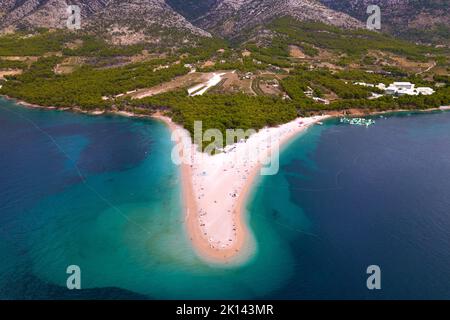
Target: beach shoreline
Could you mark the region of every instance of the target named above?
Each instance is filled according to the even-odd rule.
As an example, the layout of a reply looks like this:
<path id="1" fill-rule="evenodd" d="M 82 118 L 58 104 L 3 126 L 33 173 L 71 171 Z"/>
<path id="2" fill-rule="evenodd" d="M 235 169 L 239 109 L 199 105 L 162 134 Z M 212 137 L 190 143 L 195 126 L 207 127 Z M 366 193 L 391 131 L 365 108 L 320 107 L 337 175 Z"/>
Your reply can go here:
<path id="1" fill-rule="evenodd" d="M 212 263 L 223 263 L 227 264 L 233 262 L 237 262 L 241 258 L 248 253 L 244 250 L 249 237 L 249 232 L 246 227 L 245 217 L 242 214 L 236 222 L 236 230 L 240 235 L 235 247 L 220 250 L 211 246 L 205 238 L 199 223 L 198 222 L 198 206 L 195 195 L 194 187 L 192 182 L 193 174 L 192 166 L 183 162 L 180 166 L 180 175 L 182 187 L 182 199 L 184 220 L 187 234 L 196 252 L 202 259 Z M 153 117 L 166 125 L 172 133 L 176 130 L 185 130 L 176 124 L 169 118 L 158 114 Z M 242 203 L 239 203 L 239 208 L 243 208 Z"/>
<path id="2" fill-rule="evenodd" d="M 65 111 L 95 116 L 111 114 L 120 116 L 138 118 L 155 118 L 153 114 L 139 114 L 131 111 L 119 110 L 103 110 L 97 109 L 88 111 L 78 107 L 67 107 L 45 106 L 29 103 L 23 100 L 5 95 L 0 94 L 0 98 L 12 101 L 19 105 L 30 108 L 48 110 Z M 405 113 L 409 112 L 424 113 L 440 111 L 450 111 L 450 106 L 441 106 L 425 109 L 394 109 L 379 111 L 368 110 L 363 108 L 359 108 L 347 109 L 335 111 L 325 110 L 317 113 L 316 116 L 327 116 L 331 118 L 335 118 L 347 116 L 348 117 L 366 117 L 396 113 Z M 348 110 L 352 113 L 347 114 Z M 158 114 L 157 110 L 154 114 Z"/>
<path id="3" fill-rule="evenodd" d="M 196 252 L 202 259 L 211 263 L 224 265 L 228 264 L 233 265 L 248 261 L 256 250 L 256 244 L 247 222 L 246 207 L 254 185 L 267 159 L 273 152 L 278 153 L 281 147 L 285 145 L 313 125 L 331 116 L 316 116 L 308 118 L 299 118 L 275 128 L 264 128 L 250 137 L 248 141 L 239 143 L 232 152 L 211 156 L 205 155 L 193 163 L 181 163 L 180 168 L 186 229 L 189 238 Z M 278 137 L 273 146 L 267 147 L 261 154 L 257 154 L 258 159 L 244 158 L 248 150 L 260 146 L 273 137 Z M 165 123 L 173 134 L 177 131 L 184 132 L 184 138 L 190 138 L 189 133 L 169 118 L 161 115 L 156 115 L 155 118 Z M 191 141 L 187 148 L 196 155 L 202 154 Z M 242 162 L 236 161 L 236 157 L 244 160 Z"/>
<path id="4" fill-rule="evenodd" d="M 197 204 L 195 200 L 192 182 L 192 170 L 190 165 L 183 163 L 180 166 L 180 172 L 183 210 L 183 214 L 185 226 L 189 239 L 194 245 L 195 251 L 203 257 L 214 262 L 220 260 L 221 257 L 219 253 L 208 246 L 207 242 L 203 241 L 200 228 L 195 218 L 197 209 Z M 176 124 L 171 119 L 160 114 L 158 114 L 151 117 L 165 124 L 172 133 L 181 128 Z"/>
<path id="5" fill-rule="evenodd" d="M 264 145 L 265 139 L 274 135 L 279 135 L 278 152 L 311 126 L 329 118 L 335 118 L 345 116 L 341 113 L 331 112 L 328 114 L 303 118 L 299 118 L 275 128 L 264 128 L 260 130 L 244 142 L 237 144 L 230 153 L 223 153 L 213 156 L 204 156 L 200 162 L 192 164 L 186 163 L 180 163 L 180 173 L 184 222 L 187 235 L 197 255 L 204 260 L 213 264 L 228 265 L 233 265 L 247 262 L 255 254 L 257 244 L 249 227 L 246 206 L 259 174 L 263 167 L 264 159 L 253 160 L 247 159 L 245 163 L 237 164 L 228 156 L 233 153 L 242 158 L 249 149 Z M 76 108 L 43 107 L 8 97 L 1 96 L 25 107 L 76 112 L 93 116 L 111 114 L 120 116 L 153 119 L 163 122 L 170 130 L 172 134 L 176 131 L 181 132 L 190 142 L 188 146 L 193 154 L 198 156 L 202 155 L 193 143 L 189 132 L 166 116 L 159 112 L 151 115 L 141 114 L 121 110 L 107 111 L 96 110 L 86 111 Z M 350 116 L 368 116 L 379 115 L 396 112 L 422 112 L 443 111 L 449 108 L 444 107 L 425 110 L 396 110 L 366 114 L 358 114 L 354 109 Z M 268 149 L 269 154 L 273 151 Z"/>

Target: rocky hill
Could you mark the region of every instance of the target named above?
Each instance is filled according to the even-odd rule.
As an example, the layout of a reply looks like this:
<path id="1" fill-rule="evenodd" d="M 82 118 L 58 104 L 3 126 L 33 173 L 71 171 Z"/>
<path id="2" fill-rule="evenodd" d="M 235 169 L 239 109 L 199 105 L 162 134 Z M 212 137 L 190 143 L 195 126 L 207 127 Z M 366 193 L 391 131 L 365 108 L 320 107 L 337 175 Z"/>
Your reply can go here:
<path id="1" fill-rule="evenodd" d="M 109 34 L 113 36 L 113 42 L 123 44 L 135 43 L 144 41 L 149 42 L 176 41 L 189 41 L 188 38 L 197 37 L 210 37 L 209 33 L 193 25 L 180 14 L 175 11 L 163 0 L 112 0 L 102 10 L 91 16 L 87 28 L 94 32 L 97 30 L 107 30 Z"/>
<path id="2" fill-rule="evenodd" d="M 321 22 L 345 28 L 353 28 L 362 26 L 362 23 L 346 14 L 330 9 L 317 1 L 313 0 L 220 0 L 205 15 L 197 19 L 194 23 L 207 30 L 211 30 L 221 35 L 229 37 L 233 37 L 244 31 L 263 25 L 277 18 L 289 16 L 301 21 L 309 20 Z"/>
<path id="3" fill-rule="evenodd" d="M 194 37 L 208 37 L 211 33 L 228 38 L 236 38 L 254 29 L 263 29 L 270 22 L 281 17 L 290 17 L 300 21 L 316 21 L 344 28 L 353 28 L 364 27 L 367 16 L 367 5 L 378 4 L 382 11 L 382 30 L 411 39 L 426 41 L 448 42 L 450 29 L 449 0 L 269 0 L 0 0 L 0 30 L 26 29 L 39 27 L 48 28 L 65 28 L 67 19 L 66 7 L 71 4 L 79 5 L 82 10 L 82 27 L 89 32 L 104 33 L 115 43 L 129 44 L 143 41 L 154 42 L 169 41 L 189 41 Z"/>
<path id="4" fill-rule="evenodd" d="M 450 26 L 450 4 L 449 0 L 342 0 L 338 1 L 332 0 L 319 0 L 324 4 L 333 9 L 347 13 L 352 16 L 364 22 L 367 18 L 366 10 L 368 5 L 374 4 L 380 6 L 382 17 L 382 30 L 412 39 L 416 39 L 425 41 L 436 40 L 449 40 Z"/>
<path id="5" fill-rule="evenodd" d="M 38 28 L 65 28 L 68 16 L 66 12 L 68 5 L 79 5 L 81 9 L 82 20 L 81 25 L 84 30 L 91 32 L 104 33 L 110 36 L 113 42 L 128 44 L 144 41 L 157 42 L 168 39 L 170 35 L 183 34 L 190 36 L 196 36 L 209 37 L 209 33 L 194 26 L 181 15 L 175 11 L 163 0 L 39 0 L 0 0 L 1 10 L 0 29 L 6 30 Z"/>
<path id="6" fill-rule="evenodd" d="M 205 14 L 210 10 L 217 4 L 218 0 L 166 0 L 166 3 L 170 5 L 173 9 L 181 14 L 185 17 L 190 20 L 194 20 Z"/>
<path id="7" fill-rule="evenodd" d="M 71 1 L 61 0 L 0 0 L 0 15 L 4 16 L 0 22 L 0 28 L 17 28 L 19 29 L 37 27 L 52 28 L 61 28 L 65 27 L 67 19 L 67 6 L 72 4 L 80 6 L 82 15 L 84 19 L 88 19 L 93 14 L 105 8 L 109 0 L 75 0 Z"/>

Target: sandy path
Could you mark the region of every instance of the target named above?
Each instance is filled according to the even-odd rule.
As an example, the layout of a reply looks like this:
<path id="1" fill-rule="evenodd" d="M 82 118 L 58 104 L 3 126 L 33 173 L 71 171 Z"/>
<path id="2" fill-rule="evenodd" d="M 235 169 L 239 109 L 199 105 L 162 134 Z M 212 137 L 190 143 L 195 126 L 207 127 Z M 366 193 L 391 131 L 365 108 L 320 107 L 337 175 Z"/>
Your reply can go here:
<path id="1" fill-rule="evenodd" d="M 202 95 L 206 93 L 206 91 L 220 83 L 222 81 L 222 77 L 227 74 L 225 73 L 213 73 L 208 81 L 204 83 L 195 86 L 189 89 L 188 88 L 188 92 L 189 96 L 193 96 Z"/>

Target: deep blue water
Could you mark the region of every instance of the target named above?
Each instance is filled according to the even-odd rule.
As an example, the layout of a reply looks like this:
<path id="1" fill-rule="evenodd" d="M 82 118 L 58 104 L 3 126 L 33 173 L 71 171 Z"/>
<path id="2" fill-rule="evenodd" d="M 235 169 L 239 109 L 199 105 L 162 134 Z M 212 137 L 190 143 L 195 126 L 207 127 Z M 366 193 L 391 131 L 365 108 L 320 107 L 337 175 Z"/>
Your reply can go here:
<path id="1" fill-rule="evenodd" d="M 338 120 L 329 120 L 324 127 L 316 126 L 289 146 L 282 155 L 282 174 L 262 180 L 250 210 L 274 221 L 275 233 L 281 234 L 293 257 L 295 278 L 290 284 L 271 293 L 272 297 L 282 298 L 373 299 L 450 299 L 450 113 L 437 112 L 430 114 L 398 114 L 385 118 L 376 117 L 376 125 L 368 128 L 338 124 Z M 382 291 L 368 291 L 366 284 L 367 277 L 366 270 L 369 265 L 378 265 L 381 269 Z"/>
<path id="2" fill-rule="evenodd" d="M 316 126 L 287 146 L 281 156 L 281 172 L 277 175 L 260 179 L 248 204 L 248 219 L 256 240 L 256 251 L 253 258 L 241 266 L 210 266 L 196 257 L 184 232 L 178 169 L 169 161 L 172 145 L 167 128 L 159 122 L 111 116 L 89 116 L 65 112 L 28 109 L 0 99 L 0 299 L 25 299 L 86 298 L 90 299 L 255 298 L 301 299 L 320 298 L 406 299 L 419 298 L 450 298 L 450 112 L 415 115 L 393 115 L 368 128 L 342 125 L 331 119 L 323 126 Z M 66 266 L 78 264 L 82 271 L 82 291 L 66 290 Z M 366 288 L 366 267 L 374 264 L 380 266 L 382 273 L 382 290 L 374 292 Z"/>

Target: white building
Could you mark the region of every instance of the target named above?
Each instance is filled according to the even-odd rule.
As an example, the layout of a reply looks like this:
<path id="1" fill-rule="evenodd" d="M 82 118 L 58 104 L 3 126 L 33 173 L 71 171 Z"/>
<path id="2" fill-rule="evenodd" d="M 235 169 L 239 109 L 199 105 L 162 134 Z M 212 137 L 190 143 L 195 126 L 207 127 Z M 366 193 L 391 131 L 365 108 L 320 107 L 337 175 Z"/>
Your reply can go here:
<path id="1" fill-rule="evenodd" d="M 382 83 L 377 84 L 379 85 L 374 85 L 369 83 L 361 82 L 356 82 L 353 84 L 368 87 L 372 87 L 380 89 L 385 91 L 385 94 L 390 95 L 395 95 L 399 96 L 408 95 L 414 96 L 421 95 L 431 95 L 435 93 L 433 89 L 429 87 L 423 87 L 415 88 L 415 84 L 408 82 L 395 82 L 387 87 Z M 372 95 L 372 98 L 378 98 L 378 95 Z"/>
<path id="2" fill-rule="evenodd" d="M 380 83 L 377 85 L 372 84 L 363 82 L 356 82 L 353 84 L 362 86 L 366 87 L 377 88 L 381 90 L 385 90 L 386 88 L 386 86 L 382 83 Z"/>
<path id="3" fill-rule="evenodd" d="M 382 83 L 379 83 L 376 87 L 381 90 L 386 90 L 386 85 Z"/>
<path id="4" fill-rule="evenodd" d="M 374 85 L 372 84 L 367 83 L 363 82 L 356 82 L 353 84 L 367 87 L 374 87 Z"/>
<path id="5" fill-rule="evenodd" d="M 417 91 L 415 89 L 415 85 L 409 82 L 395 82 L 386 88 L 385 92 L 389 95 L 400 95 L 398 96 L 405 95 L 418 95 Z"/>
<path id="6" fill-rule="evenodd" d="M 399 96 L 407 95 L 414 96 L 418 95 L 420 94 L 416 91 L 418 90 L 412 89 L 399 89 L 396 94 Z"/>
<path id="7" fill-rule="evenodd" d="M 417 90 L 419 94 L 424 95 L 431 95 L 435 93 L 435 92 L 432 88 L 428 87 L 418 87 Z"/>
<path id="8" fill-rule="evenodd" d="M 398 90 L 399 89 L 393 86 L 390 86 L 385 89 L 385 93 L 388 95 L 395 95 L 397 92 Z"/>
<path id="9" fill-rule="evenodd" d="M 383 97 L 383 96 L 382 94 L 372 93 L 371 92 L 371 97 L 368 98 L 372 100 L 374 99 L 377 99 Z"/>
<path id="10" fill-rule="evenodd" d="M 394 83 L 389 86 L 389 87 L 385 89 L 386 94 L 391 95 L 396 95 L 400 96 L 407 95 L 415 96 L 420 95 L 430 95 L 434 94 L 435 91 L 431 88 L 427 87 L 423 87 L 415 88 L 415 84 L 413 84 L 409 82 L 394 82 Z"/>
<path id="11" fill-rule="evenodd" d="M 406 90 L 414 90 L 415 86 L 416 85 L 409 82 L 395 82 L 390 86 L 393 86 L 399 89 Z"/>

